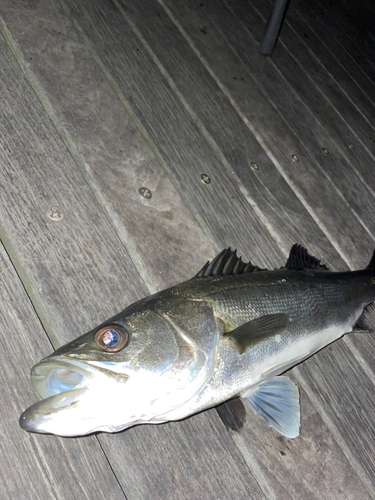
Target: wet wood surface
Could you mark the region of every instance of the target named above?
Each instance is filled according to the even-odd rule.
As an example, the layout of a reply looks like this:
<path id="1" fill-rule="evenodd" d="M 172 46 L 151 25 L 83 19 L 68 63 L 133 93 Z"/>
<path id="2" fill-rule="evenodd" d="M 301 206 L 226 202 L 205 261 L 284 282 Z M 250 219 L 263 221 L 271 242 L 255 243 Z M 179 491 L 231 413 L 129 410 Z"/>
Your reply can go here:
<path id="1" fill-rule="evenodd" d="M 331 16 L 326 5 L 293 0 L 272 59 L 258 55 L 259 43 L 272 2 L 252 1 L 134 0 L 3 0 L 0 6 L 0 241 L 0 289 L 2 345 L 0 369 L 1 383 L 0 498 L 255 499 L 338 499 L 375 498 L 375 428 L 373 424 L 375 385 L 375 337 L 355 334 L 334 343 L 290 372 L 301 391 L 301 436 L 293 441 L 282 437 L 249 412 L 240 430 L 227 429 L 215 408 L 180 422 L 135 427 L 118 434 L 69 439 L 27 433 L 18 426 L 19 413 L 38 399 L 28 377 L 31 366 L 56 348 L 77 337 L 141 297 L 189 278 L 226 245 L 237 248 L 244 258 L 271 269 L 283 265 L 292 243 L 301 243 L 334 270 L 367 266 L 374 245 L 374 161 L 375 157 L 373 37 L 369 34 L 358 35 L 362 20 L 351 20 L 346 9 L 335 7 L 338 16 Z M 234 413 L 243 411 L 238 399 L 227 405 Z"/>

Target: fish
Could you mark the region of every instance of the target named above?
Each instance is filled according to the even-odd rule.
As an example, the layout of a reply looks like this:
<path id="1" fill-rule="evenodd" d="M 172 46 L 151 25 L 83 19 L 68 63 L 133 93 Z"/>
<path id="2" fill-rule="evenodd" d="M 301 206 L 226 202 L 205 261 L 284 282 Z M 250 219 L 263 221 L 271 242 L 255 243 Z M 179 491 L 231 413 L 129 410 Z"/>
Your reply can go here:
<path id="1" fill-rule="evenodd" d="M 368 267 L 358 271 L 332 272 L 302 246 L 296 244 L 292 248 L 285 266 L 274 270 L 262 269 L 238 257 L 236 252 L 227 247 L 191 279 L 138 301 L 96 328 L 61 347 L 31 368 L 31 382 L 42 399 L 23 412 L 19 421 L 22 428 L 28 431 L 70 437 L 100 432 L 118 432 L 137 424 L 155 424 L 182 419 L 240 396 L 249 409 L 285 437 L 294 438 L 300 434 L 300 412 L 299 391 L 295 383 L 283 373 L 307 359 L 322 348 L 350 332 L 374 332 L 375 270 L 375 251 Z"/>

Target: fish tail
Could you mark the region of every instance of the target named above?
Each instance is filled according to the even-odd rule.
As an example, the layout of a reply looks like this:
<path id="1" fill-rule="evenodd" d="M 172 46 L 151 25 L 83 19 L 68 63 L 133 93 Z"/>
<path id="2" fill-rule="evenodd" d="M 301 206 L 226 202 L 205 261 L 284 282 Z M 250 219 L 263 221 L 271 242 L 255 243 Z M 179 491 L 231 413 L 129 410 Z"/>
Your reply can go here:
<path id="1" fill-rule="evenodd" d="M 374 252 L 372 256 L 371 260 L 369 264 L 366 268 L 366 269 L 370 269 L 375 270 L 375 249 Z"/>

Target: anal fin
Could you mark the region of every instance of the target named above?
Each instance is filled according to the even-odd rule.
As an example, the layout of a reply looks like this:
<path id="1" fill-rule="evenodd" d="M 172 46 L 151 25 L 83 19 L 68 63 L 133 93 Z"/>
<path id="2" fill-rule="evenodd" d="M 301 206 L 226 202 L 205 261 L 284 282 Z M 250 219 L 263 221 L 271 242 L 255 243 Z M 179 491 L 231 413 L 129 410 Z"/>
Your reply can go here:
<path id="1" fill-rule="evenodd" d="M 365 307 L 362 314 L 353 328 L 352 332 L 363 333 L 371 333 L 375 332 L 375 301 L 366 307 Z"/>
<path id="2" fill-rule="evenodd" d="M 274 428 L 282 435 L 289 438 L 294 438 L 299 435 L 300 421 L 300 415 L 299 392 L 297 387 L 288 376 L 278 376 L 260 385 L 243 392 L 241 396 L 254 413 L 258 415 L 270 426 Z"/>

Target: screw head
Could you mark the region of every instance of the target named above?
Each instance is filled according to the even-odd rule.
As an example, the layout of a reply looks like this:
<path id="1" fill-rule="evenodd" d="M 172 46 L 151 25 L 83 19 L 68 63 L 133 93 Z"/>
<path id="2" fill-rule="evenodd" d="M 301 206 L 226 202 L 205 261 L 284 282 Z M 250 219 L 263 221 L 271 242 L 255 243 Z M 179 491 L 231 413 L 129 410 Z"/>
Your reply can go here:
<path id="1" fill-rule="evenodd" d="M 325 148 L 322 148 L 322 152 L 326 155 L 329 155 L 329 151 Z"/>
<path id="2" fill-rule="evenodd" d="M 299 162 L 300 160 L 298 156 L 294 154 L 292 154 L 292 157 L 291 155 L 293 161 L 295 162 Z"/>
<path id="3" fill-rule="evenodd" d="M 259 165 L 257 163 L 253 162 L 251 162 L 251 168 L 255 171 L 259 171 Z"/>
<path id="4" fill-rule="evenodd" d="M 348 146 L 350 149 L 354 149 L 354 145 L 351 143 L 349 143 Z"/>
<path id="5" fill-rule="evenodd" d="M 61 221 L 63 217 L 63 215 L 60 207 L 55 206 L 51 206 L 48 210 L 48 216 L 51 220 L 56 221 Z"/>
<path id="6" fill-rule="evenodd" d="M 211 181 L 210 177 L 206 174 L 201 174 L 201 181 L 206 184 L 212 183 L 211 182 Z"/>
<path id="7" fill-rule="evenodd" d="M 149 189 L 145 187 L 141 187 L 140 189 L 139 187 L 139 192 L 141 196 L 145 199 L 150 199 L 152 197 L 152 193 Z"/>

